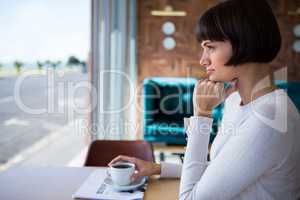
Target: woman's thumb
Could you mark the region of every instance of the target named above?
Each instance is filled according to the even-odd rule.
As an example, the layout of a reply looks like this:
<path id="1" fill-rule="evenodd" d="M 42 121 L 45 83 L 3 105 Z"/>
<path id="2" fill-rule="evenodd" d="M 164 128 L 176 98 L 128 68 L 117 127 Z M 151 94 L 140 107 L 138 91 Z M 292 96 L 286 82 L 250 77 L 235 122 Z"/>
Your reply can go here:
<path id="1" fill-rule="evenodd" d="M 137 180 L 141 177 L 143 176 L 140 172 L 136 172 L 131 176 L 131 180 L 132 182 Z"/>

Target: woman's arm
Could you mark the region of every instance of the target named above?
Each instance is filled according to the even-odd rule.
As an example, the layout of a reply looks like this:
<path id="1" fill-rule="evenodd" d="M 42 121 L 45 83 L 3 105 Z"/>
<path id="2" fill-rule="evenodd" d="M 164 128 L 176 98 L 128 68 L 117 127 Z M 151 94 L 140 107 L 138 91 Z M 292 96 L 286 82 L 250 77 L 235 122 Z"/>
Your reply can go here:
<path id="1" fill-rule="evenodd" d="M 161 172 L 160 177 L 163 178 L 179 178 L 181 177 L 182 165 L 182 164 L 171 163 L 165 162 L 161 162 Z"/>
<path id="2" fill-rule="evenodd" d="M 201 117 L 191 117 L 189 121 L 189 126 L 187 131 L 188 137 L 188 141 L 185 154 L 180 186 L 180 199 L 188 199 L 193 190 L 194 186 L 200 179 L 202 175 L 206 169 L 208 165 L 207 159 L 209 139 L 211 129 L 213 120 L 211 118 Z"/>
<path id="3" fill-rule="evenodd" d="M 266 171 L 280 164 L 287 154 L 290 142 L 288 136 L 273 129 L 257 119 L 253 116 L 246 121 L 243 127 L 236 127 L 236 135 L 232 135 L 216 157 L 208 166 L 205 162 L 207 154 L 207 145 L 208 141 L 204 134 L 208 132 L 199 132 L 198 127 L 210 123 L 204 118 L 194 118 L 190 123 L 190 127 L 195 127 L 188 132 L 188 143 L 182 173 L 182 177 L 180 187 L 180 200 L 190 200 L 194 199 L 205 200 L 216 200 L 220 199 L 224 200 L 228 200 L 233 198 L 240 194 L 252 184 L 256 182 Z"/>

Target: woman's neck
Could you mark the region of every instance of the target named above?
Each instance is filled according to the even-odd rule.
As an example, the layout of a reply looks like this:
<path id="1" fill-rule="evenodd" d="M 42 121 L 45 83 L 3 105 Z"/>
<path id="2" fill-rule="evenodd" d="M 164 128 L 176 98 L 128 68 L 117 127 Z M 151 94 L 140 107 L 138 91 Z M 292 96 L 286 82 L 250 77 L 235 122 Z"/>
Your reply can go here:
<path id="1" fill-rule="evenodd" d="M 266 64 L 260 64 L 255 63 L 251 64 L 246 64 L 240 67 L 239 75 L 238 79 L 237 88 L 240 95 L 241 99 L 242 100 L 241 105 L 245 105 L 258 98 L 259 97 L 271 92 L 275 90 L 276 88 L 274 84 L 273 74 L 271 68 L 271 67 Z"/>

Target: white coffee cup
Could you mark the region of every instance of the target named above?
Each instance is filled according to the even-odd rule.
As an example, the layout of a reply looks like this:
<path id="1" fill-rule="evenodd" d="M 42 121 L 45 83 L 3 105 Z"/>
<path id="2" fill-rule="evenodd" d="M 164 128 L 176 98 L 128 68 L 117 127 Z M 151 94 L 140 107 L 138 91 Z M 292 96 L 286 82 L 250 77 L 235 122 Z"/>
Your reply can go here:
<path id="1" fill-rule="evenodd" d="M 121 163 L 117 163 L 113 165 L 109 168 L 109 172 L 112 180 L 114 184 L 121 186 L 129 185 L 131 182 L 131 176 L 134 174 L 135 170 L 135 165 L 132 163 L 127 163 L 123 162 Z"/>

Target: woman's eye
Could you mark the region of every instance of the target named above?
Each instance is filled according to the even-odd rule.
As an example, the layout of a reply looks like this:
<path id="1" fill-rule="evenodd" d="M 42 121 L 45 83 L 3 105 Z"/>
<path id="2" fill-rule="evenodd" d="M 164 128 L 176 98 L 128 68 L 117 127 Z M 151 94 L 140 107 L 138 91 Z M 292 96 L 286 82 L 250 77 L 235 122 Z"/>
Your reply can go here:
<path id="1" fill-rule="evenodd" d="M 212 52 L 215 48 L 212 46 L 207 46 L 207 50 L 210 52 Z"/>

